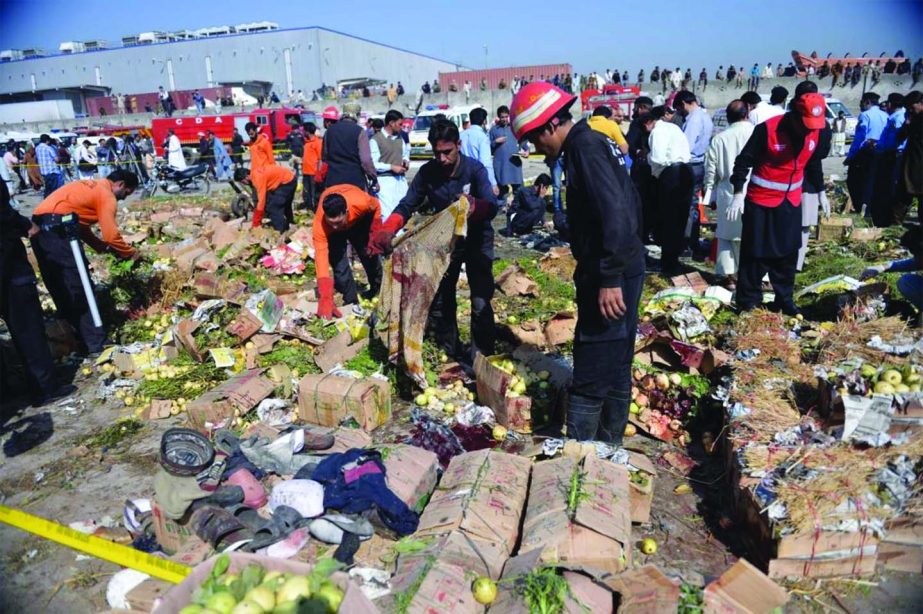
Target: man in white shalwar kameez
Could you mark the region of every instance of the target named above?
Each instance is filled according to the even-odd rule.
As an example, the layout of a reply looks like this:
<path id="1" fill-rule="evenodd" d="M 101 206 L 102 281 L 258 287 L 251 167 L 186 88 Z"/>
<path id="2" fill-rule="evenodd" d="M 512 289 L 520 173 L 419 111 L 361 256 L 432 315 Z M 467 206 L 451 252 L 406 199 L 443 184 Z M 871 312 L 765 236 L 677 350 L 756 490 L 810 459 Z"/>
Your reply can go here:
<path id="1" fill-rule="evenodd" d="M 376 195 L 380 201 L 382 221 L 387 219 L 408 191 L 406 173 L 409 168 L 410 150 L 409 142 L 402 137 L 401 132 L 403 116 L 398 110 L 390 109 L 385 116 L 383 129 L 369 140 L 370 154 L 376 170 L 379 190 Z"/>
<path id="2" fill-rule="evenodd" d="M 716 264 L 716 276 L 728 278 L 736 275 L 739 261 L 742 222 L 739 217 L 732 222 L 727 219 L 726 213 L 733 199 L 734 190 L 730 180 L 736 158 L 752 134 L 754 127 L 747 119 L 748 106 L 740 100 L 734 100 L 726 108 L 727 119 L 729 127 L 712 139 L 706 154 L 704 183 L 705 193 L 703 200 L 705 204 L 717 203 L 717 222 L 716 237 L 718 241 Z"/>
<path id="3" fill-rule="evenodd" d="M 187 166 L 183 153 L 181 142 L 172 129 L 168 131 L 169 137 L 167 147 L 167 153 L 168 165 L 175 170 L 185 170 Z"/>

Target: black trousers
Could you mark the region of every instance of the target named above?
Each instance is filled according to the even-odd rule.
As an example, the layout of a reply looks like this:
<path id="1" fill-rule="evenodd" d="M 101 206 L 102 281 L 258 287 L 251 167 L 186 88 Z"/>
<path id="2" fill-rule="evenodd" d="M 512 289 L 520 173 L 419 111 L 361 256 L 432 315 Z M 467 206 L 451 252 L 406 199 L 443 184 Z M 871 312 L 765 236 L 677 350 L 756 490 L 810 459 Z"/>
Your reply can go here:
<path id="1" fill-rule="evenodd" d="M 801 209 L 786 201 L 774 208 L 763 207 L 746 200 L 743 216 L 743 224 L 736 296 L 737 306 L 744 311 L 762 305 L 762 279 L 767 272 L 775 294 L 775 306 L 784 311 L 793 311 L 795 307 L 793 298 L 798 252 L 801 243 Z"/>
<path id="2" fill-rule="evenodd" d="M 316 197 L 314 175 L 306 175 L 302 175 L 302 193 L 303 199 L 301 208 L 304 209 L 316 210 Z"/>
<path id="3" fill-rule="evenodd" d="M 690 165 L 679 163 L 663 169 L 657 179 L 657 242 L 661 248 L 661 269 L 666 272 L 674 272 L 679 266 L 679 257 L 686 245 L 684 238 L 685 227 L 689 217 L 689 209 L 692 198 L 693 176 Z"/>
<path id="4" fill-rule="evenodd" d="M 352 304 L 358 302 L 358 294 L 357 287 L 347 253 L 347 245 L 351 244 L 365 271 L 369 281 L 369 290 L 366 298 L 377 295 L 381 287 L 382 275 L 381 257 L 368 255 L 368 244 L 372 220 L 372 216 L 367 216 L 345 231 L 331 235 L 328 240 L 330 265 L 333 272 L 335 289 L 341 293 L 346 304 Z"/>
<path id="5" fill-rule="evenodd" d="M 521 186 L 521 184 L 512 184 L 508 185 L 498 185 L 499 194 L 498 197 L 501 200 L 505 199 L 507 195 L 511 193 L 515 195 L 517 191 Z"/>
<path id="6" fill-rule="evenodd" d="M 570 392 L 570 403 L 567 416 L 567 436 L 581 440 L 597 440 L 620 444 L 628 418 L 631 388 L 631 370 L 638 319 L 638 308 L 642 293 L 644 278 L 642 274 L 623 279 L 622 290 L 627 313 L 622 318 L 609 324 L 605 332 L 599 335 L 582 335 L 579 320 L 587 310 L 593 310 L 594 318 L 598 313 L 598 305 L 588 299 L 579 303 L 578 330 L 574 345 L 574 369 Z M 594 288 L 581 294 L 598 296 L 599 289 Z"/>
<path id="7" fill-rule="evenodd" d="M 26 370 L 27 385 L 33 397 L 39 397 L 53 393 L 55 381 L 54 364 L 46 338 L 43 314 L 36 286 L 37 282 L 34 272 L 28 261 L 25 250 L 20 240 L 17 238 L 0 246 L 0 315 L 6 323 L 15 347 Z"/>
<path id="8" fill-rule="evenodd" d="M 643 233 L 642 235 L 646 245 L 654 231 L 654 223 L 657 218 L 655 214 L 657 204 L 656 197 L 655 180 L 652 175 L 650 165 L 645 162 L 635 161 L 633 164 L 630 172 L 631 178 L 638 192 L 642 205 L 642 214 L 643 218 L 642 223 Z"/>
<path id="9" fill-rule="evenodd" d="M 484 244 L 485 238 L 472 233 L 469 237 L 458 241 L 452 254 L 450 264 L 441 282 L 429 312 L 428 329 L 440 347 L 450 356 L 471 360 L 478 351 L 487 356 L 494 354 L 495 336 L 494 314 L 491 303 L 495 286 L 492 269 L 493 261 L 492 232 L 489 245 Z M 470 357 L 462 357 L 457 322 L 457 286 L 461 269 L 464 263 L 471 297 L 471 319 L 472 351 Z M 479 241 L 471 241 L 472 237 Z"/>
<path id="10" fill-rule="evenodd" d="M 287 231 L 294 219 L 292 206 L 297 185 L 297 177 L 268 193 L 265 209 L 266 214 L 269 218 L 274 229 L 280 232 Z"/>
<path id="11" fill-rule="evenodd" d="M 43 280 L 55 304 L 59 316 L 69 322 L 77 333 L 87 353 L 97 353 L 102 351 L 106 335 L 105 328 L 94 325 L 76 264 L 74 261 L 69 241 L 53 231 L 42 230 L 31 241 Z M 81 243 L 81 255 L 86 265 L 86 259 Z"/>

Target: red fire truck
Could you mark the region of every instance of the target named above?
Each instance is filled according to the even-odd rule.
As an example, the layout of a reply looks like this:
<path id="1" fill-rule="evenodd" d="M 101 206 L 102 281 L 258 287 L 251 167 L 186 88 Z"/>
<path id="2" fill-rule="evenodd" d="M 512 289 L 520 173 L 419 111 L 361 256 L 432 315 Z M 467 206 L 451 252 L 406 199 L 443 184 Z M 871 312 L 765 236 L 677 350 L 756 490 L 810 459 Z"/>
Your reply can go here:
<path id="1" fill-rule="evenodd" d="M 634 101 L 640 96 L 640 89 L 636 86 L 627 87 L 613 84 L 603 86 L 605 87 L 601 90 L 597 89 L 588 89 L 581 92 L 581 101 L 583 106 L 583 110 L 591 112 L 600 106 L 604 105 L 613 108 L 617 106 L 621 107 L 626 117 L 631 117 L 632 109 Z"/>
<path id="2" fill-rule="evenodd" d="M 256 109 L 251 112 L 162 118 L 153 118 L 151 127 L 152 137 L 158 155 L 164 155 L 163 144 L 167 137 L 168 130 L 172 128 L 182 145 L 197 146 L 199 142 L 199 133 L 210 130 L 227 145 L 232 141 L 234 127 L 238 129 L 245 141 L 249 140 L 245 131 L 245 125 L 250 122 L 256 124 L 259 130 L 269 136 L 275 142 L 285 141 L 291 129 L 287 118 L 300 115 L 303 123 L 311 122 L 318 124 L 319 118 L 313 111 L 293 108 L 281 108 L 279 109 Z"/>

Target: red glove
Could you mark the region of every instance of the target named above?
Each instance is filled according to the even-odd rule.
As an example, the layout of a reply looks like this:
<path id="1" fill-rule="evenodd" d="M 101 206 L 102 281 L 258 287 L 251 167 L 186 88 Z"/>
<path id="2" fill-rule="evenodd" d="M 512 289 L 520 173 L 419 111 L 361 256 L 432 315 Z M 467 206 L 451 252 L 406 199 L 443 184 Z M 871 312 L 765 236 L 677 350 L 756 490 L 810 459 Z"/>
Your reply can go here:
<path id="1" fill-rule="evenodd" d="M 469 197 L 469 210 L 468 217 L 469 221 L 474 222 L 484 221 L 490 217 L 492 203 L 488 200 Z"/>
<path id="2" fill-rule="evenodd" d="M 252 228 L 259 228 L 263 217 L 263 209 L 255 208 L 253 212 Z"/>
<path id="3" fill-rule="evenodd" d="M 370 234 L 370 238 L 368 246 L 368 254 L 372 256 L 389 254 L 392 250 L 391 242 L 396 233 L 403 227 L 405 220 L 401 215 L 394 212 L 385 222 L 379 226 L 377 230 L 374 221 Z"/>
<path id="4" fill-rule="evenodd" d="M 334 317 L 337 318 L 341 317 L 341 312 L 334 306 L 334 281 L 331 277 L 318 278 L 318 293 L 319 301 L 317 315 L 323 319 L 328 320 Z"/>

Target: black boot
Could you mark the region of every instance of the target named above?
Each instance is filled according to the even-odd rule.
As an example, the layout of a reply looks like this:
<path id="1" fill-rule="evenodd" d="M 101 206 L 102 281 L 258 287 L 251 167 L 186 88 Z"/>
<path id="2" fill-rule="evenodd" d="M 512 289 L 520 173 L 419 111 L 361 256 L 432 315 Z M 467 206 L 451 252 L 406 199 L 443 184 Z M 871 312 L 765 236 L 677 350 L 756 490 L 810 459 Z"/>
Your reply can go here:
<path id="1" fill-rule="evenodd" d="M 571 394 L 569 401 L 569 405 L 566 417 L 566 437 L 580 441 L 595 441 L 599 425 L 603 402 L 602 400 L 590 398 Z"/>

